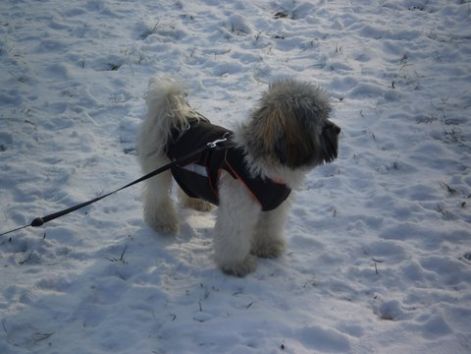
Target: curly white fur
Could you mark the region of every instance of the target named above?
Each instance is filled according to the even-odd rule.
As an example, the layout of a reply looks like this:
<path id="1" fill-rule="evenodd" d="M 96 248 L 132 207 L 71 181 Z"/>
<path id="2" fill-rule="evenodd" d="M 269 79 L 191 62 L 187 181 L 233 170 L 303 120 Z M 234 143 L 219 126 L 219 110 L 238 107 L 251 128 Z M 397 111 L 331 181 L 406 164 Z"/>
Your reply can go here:
<path id="1" fill-rule="evenodd" d="M 289 199 L 272 211 L 262 211 L 260 205 L 242 183 L 223 171 L 219 183 L 219 204 L 214 233 L 214 257 L 217 264 L 225 273 L 242 276 L 255 270 L 257 257 L 272 258 L 281 255 L 285 245 L 282 236 L 283 227 L 290 203 Z M 149 88 L 146 98 L 148 110 L 147 117 L 142 125 L 138 140 L 138 158 L 144 173 L 147 173 L 170 161 L 163 150 L 173 128 L 185 129 L 188 117 L 199 117 L 186 101 L 184 92 L 180 85 L 173 80 L 152 78 L 149 83 Z M 144 216 L 146 223 L 159 233 L 177 233 L 179 228 L 176 208 L 170 194 L 172 183 L 171 173 L 167 171 L 145 182 L 144 195 Z M 252 154 L 247 142 L 247 136 L 254 130 L 246 125 L 235 130 L 233 140 L 246 151 L 246 161 L 251 171 L 275 180 L 283 180 L 289 187 L 293 188 L 300 184 L 307 170 L 314 166 L 301 166 L 297 168 L 291 168 L 281 163 L 273 163 L 276 156 L 261 157 Z M 284 84 L 274 85 L 263 98 L 262 104 L 270 106 L 280 105 L 274 97 L 280 93 L 289 97 L 290 92 L 294 92 L 294 99 L 286 105 L 292 104 L 296 108 L 299 101 L 296 95 L 302 98 L 306 97 L 316 105 L 315 109 L 320 110 L 315 119 L 320 121 L 308 122 L 314 125 L 313 134 L 318 134 L 330 110 L 326 96 L 319 90 L 293 81 L 289 81 Z M 210 210 L 209 204 L 201 200 L 190 198 L 182 191 L 179 196 L 184 206 L 189 206 L 199 210 Z M 274 129 L 282 129 L 275 121 Z M 292 119 L 286 113 L 288 125 Z"/>

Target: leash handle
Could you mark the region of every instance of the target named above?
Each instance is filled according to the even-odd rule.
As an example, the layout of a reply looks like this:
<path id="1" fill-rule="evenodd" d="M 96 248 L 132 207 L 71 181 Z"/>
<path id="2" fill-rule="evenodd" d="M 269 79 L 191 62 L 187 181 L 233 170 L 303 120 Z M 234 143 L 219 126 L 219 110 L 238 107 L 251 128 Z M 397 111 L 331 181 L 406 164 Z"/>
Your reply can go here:
<path id="1" fill-rule="evenodd" d="M 85 207 L 98 201 L 107 197 L 112 194 L 118 192 L 116 191 L 111 192 L 90 200 L 76 205 L 71 207 L 51 214 L 41 217 L 37 217 L 33 220 L 29 226 L 36 227 L 42 226 L 44 224 L 50 221 L 80 209 Z"/>
<path id="2" fill-rule="evenodd" d="M 228 133 L 224 133 L 223 137 L 207 143 L 198 149 L 180 158 L 170 162 L 127 184 L 117 189 L 87 201 L 77 204 L 73 206 L 51 214 L 41 217 L 34 218 L 31 223 L 8 231 L 0 234 L 0 237 L 23 229 L 29 227 L 39 227 L 50 221 L 68 214 L 85 207 L 118 192 L 157 175 L 169 169 L 175 165 L 179 165 L 183 163 L 188 163 L 188 159 L 208 149 L 214 149 L 220 144 L 226 142 L 228 139 Z"/>

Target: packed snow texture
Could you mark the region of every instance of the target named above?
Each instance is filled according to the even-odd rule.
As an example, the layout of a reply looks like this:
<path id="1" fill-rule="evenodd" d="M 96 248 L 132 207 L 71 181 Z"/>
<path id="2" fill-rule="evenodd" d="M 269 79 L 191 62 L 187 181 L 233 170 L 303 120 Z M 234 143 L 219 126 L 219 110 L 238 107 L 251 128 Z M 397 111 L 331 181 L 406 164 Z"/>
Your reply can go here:
<path id="1" fill-rule="evenodd" d="M 172 75 L 185 82 L 190 103 L 215 123 L 231 128 L 244 119 L 270 81 L 284 76 L 317 83 L 328 91 L 334 108 L 332 119 L 342 128 L 339 159 L 312 171 L 297 195 L 285 231 L 288 247 L 281 259 L 259 261 L 257 271 L 242 279 L 222 275 L 212 260 L 212 232 L 215 214 L 181 210 L 182 231 L 174 238 L 156 234 L 143 223 L 140 187 L 134 187 L 40 228 L 29 228 L 0 238 L 0 353 L 297 353 L 471 353 L 471 2 L 467 0 L 279 0 L 115 1 L 1 0 L 0 9 L 0 232 L 29 223 L 34 218 L 71 206 L 129 182 L 140 176 L 135 154 L 136 131 L 145 113 L 143 96 L 150 75 Z"/>

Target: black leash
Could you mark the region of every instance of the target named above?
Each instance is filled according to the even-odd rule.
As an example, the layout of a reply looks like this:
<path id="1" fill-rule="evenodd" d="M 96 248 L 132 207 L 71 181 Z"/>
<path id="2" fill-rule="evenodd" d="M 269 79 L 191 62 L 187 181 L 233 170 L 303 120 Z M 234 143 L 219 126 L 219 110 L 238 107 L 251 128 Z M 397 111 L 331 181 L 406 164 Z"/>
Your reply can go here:
<path id="1" fill-rule="evenodd" d="M 198 149 L 184 156 L 158 168 L 147 174 L 115 190 L 100 196 L 65 209 L 42 217 L 35 217 L 31 223 L 8 231 L 0 234 L 1 237 L 28 227 L 38 227 L 50 221 L 58 218 L 90 205 L 116 193 L 155 176 L 167 170 L 176 165 L 184 164 L 188 164 L 188 160 L 194 156 L 208 149 L 215 149 L 219 144 L 227 141 L 227 137 L 223 136 L 222 138 L 209 142 Z"/>

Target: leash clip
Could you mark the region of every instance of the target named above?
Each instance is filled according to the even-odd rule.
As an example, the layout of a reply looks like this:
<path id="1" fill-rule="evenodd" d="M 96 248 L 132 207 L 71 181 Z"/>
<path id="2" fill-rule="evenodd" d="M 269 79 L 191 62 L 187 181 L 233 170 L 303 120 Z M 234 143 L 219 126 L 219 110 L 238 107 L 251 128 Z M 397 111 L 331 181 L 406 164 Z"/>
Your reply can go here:
<path id="1" fill-rule="evenodd" d="M 227 132 L 222 138 L 218 139 L 215 140 L 206 144 L 207 147 L 212 149 L 216 148 L 218 144 L 225 142 L 228 140 L 226 136 L 227 136 Z"/>

